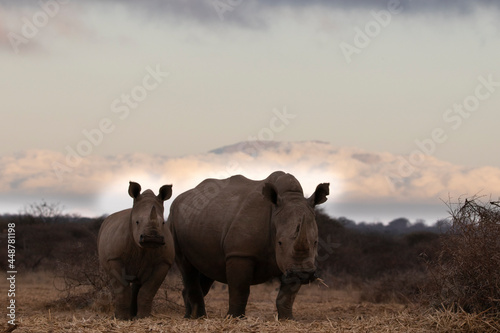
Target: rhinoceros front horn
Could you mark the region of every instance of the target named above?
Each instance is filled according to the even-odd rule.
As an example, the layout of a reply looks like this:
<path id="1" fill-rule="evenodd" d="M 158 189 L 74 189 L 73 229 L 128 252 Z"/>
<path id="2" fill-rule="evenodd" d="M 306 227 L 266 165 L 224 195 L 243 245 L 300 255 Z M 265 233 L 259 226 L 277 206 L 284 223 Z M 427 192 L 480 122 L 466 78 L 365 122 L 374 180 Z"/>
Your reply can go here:
<path id="1" fill-rule="evenodd" d="M 153 206 L 151 210 L 148 225 L 140 236 L 139 240 L 139 244 L 143 247 L 152 248 L 161 246 L 165 244 L 164 235 L 159 234 L 159 230 L 157 224 L 157 219 L 158 219 L 155 206 Z"/>
<path id="2" fill-rule="evenodd" d="M 150 221 L 156 221 L 157 219 L 156 209 L 155 206 L 153 206 L 150 213 Z"/>
<path id="3" fill-rule="evenodd" d="M 295 238 L 294 249 L 297 252 L 308 252 L 309 250 L 309 246 L 308 242 L 306 229 L 304 225 L 304 222 L 302 221 L 299 226 L 299 233 L 296 239 Z"/>

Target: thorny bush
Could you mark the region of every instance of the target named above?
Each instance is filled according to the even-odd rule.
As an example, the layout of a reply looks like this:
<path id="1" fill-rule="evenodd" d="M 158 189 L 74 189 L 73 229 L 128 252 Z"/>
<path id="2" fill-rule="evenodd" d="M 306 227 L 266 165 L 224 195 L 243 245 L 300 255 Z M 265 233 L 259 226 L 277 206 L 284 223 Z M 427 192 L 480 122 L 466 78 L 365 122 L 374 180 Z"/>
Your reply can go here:
<path id="1" fill-rule="evenodd" d="M 461 308 L 468 312 L 487 312 L 500 316 L 500 207 L 498 202 L 491 202 L 485 203 L 475 197 L 464 202 L 460 202 L 454 205 L 450 204 L 451 222 L 451 227 L 442 239 L 442 250 L 437 260 L 429 266 L 432 278 L 431 288 L 433 292 L 435 305 L 442 305 Z"/>

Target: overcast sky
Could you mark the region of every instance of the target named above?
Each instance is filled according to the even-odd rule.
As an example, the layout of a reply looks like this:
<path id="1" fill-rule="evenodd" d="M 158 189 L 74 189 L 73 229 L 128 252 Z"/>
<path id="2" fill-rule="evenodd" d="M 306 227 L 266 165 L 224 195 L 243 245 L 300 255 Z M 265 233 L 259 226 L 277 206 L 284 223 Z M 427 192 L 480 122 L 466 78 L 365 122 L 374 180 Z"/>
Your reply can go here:
<path id="1" fill-rule="evenodd" d="M 82 158 L 132 153 L 184 156 L 202 153 L 218 147 L 252 139 L 291 141 L 321 140 L 340 147 L 357 147 L 368 151 L 410 155 L 416 151 L 458 165 L 469 167 L 500 167 L 498 143 L 500 139 L 500 9 L 497 1 L 434 1 L 430 0 L 384 1 L 262 1 L 240 0 L 89 1 L 55 0 L 29 1 L 3 0 L 0 9 L 0 85 L 2 121 L 0 156 L 12 156 L 25 150 L 49 150 L 59 154 L 61 164 L 73 151 Z"/>

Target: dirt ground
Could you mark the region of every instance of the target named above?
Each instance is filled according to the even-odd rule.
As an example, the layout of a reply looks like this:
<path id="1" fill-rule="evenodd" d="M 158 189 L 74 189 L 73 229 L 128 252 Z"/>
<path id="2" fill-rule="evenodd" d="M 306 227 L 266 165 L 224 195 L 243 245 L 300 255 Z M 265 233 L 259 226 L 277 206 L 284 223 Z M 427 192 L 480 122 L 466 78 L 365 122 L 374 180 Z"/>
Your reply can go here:
<path id="1" fill-rule="evenodd" d="M 247 319 L 225 319 L 228 295 L 226 286 L 216 283 L 206 298 L 208 318 L 193 320 L 183 318 L 183 307 L 181 299 L 181 283 L 179 277 L 169 277 L 156 296 L 152 317 L 133 321 L 114 320 L 108 296 L 90 300 L 84 297 L 67 299 L 65 293 L 57 290 L 58 283 L 50 273 L 30 273 L 18 274 L 16 284 L 16 328 L 8 325 L 6 316 L 0 325 L 0 329 L 17 333 L 26 332 L 165 332 L 500 332 L 500 323 L 475 315 L 441 309 L 428 309 L 415 305 L 360 303 L 358 292 L 351 288 L 340 290 L 317 283 L 302 287 L 294 306 L 295 321 L 278 321 L 275 306 L 275 298 L 277 294 L 277 283 L 253 286 L 247 308 Z M 8 284 L 5 278 L 0 285 L 5 294 L 1 305 L 6 309 Z"/>

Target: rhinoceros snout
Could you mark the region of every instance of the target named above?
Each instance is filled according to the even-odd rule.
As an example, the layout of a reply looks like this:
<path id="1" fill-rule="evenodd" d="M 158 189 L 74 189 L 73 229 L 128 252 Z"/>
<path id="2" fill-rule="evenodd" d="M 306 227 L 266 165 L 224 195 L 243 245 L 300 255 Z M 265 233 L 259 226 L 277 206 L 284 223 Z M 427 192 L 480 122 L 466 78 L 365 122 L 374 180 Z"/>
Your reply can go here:
<path id="1" fill-rule="evenodd" d="M 139 240 L 139 244 L 143 247 L 153 247 L 151 248 L 158 247 L 166 244 L 163 236 L 159 235 L 147 235 L 141 234 Z"/>
<path id="2" fill-rule="evenodd" d="M 288 270 L 282 277 L 282 282 L 289 284 L 298 283 L 303 284 L 307 284 L 313 281 L 318 277 L 315 270 L 311 271 L 294 271 Z"/>

